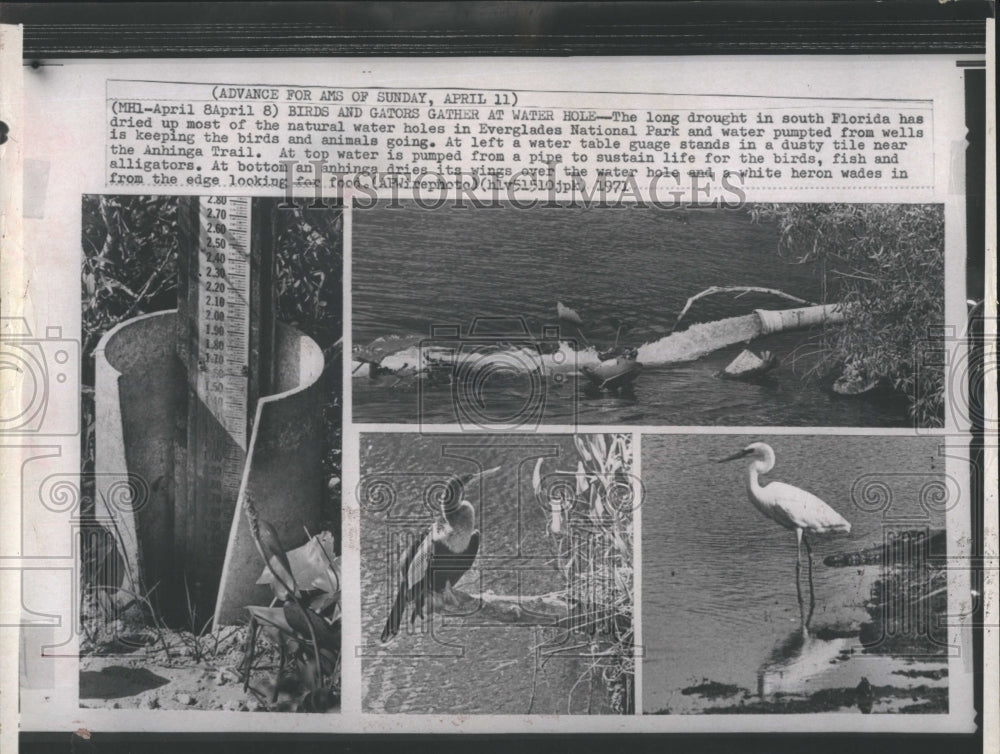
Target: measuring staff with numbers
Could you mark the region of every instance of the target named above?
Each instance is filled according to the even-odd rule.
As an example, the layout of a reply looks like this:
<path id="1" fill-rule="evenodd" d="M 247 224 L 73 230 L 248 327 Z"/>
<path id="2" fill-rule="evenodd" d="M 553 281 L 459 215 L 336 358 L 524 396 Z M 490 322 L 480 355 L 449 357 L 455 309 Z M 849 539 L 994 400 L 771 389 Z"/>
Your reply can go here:
<path id="1" fill-rule="evenodd" d="M 255 220 L 261 209 L 248 197 L 206 196 L 181 198 L 178 209 L 181 248 L 178 276 L 179 337 L 178 352 L 187 376 L 188 392 L 183 428 L 177 434 L 176 458 L 180 459 L 175 487 L 175 545 L 200 616 L 217 607 L 217 586 L 223 570 L 229 534 L 245 466 L 250 426 L 257 398 L 267 388 L 273 336 L 270 307 L 260 303 L 271 295 L 270 271 L 274 245 L 263 236 L 266 223 Z"/>

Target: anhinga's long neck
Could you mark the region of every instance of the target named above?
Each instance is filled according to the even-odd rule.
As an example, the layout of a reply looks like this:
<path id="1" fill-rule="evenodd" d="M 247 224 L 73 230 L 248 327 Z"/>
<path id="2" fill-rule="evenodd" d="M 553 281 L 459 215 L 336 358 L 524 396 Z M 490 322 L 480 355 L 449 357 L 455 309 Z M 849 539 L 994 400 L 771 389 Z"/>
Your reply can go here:
<path id="1" fill-rule="evenodd" d="M 459 505 L 451 507 L 442 506 L 442 511 L 447 525 L 444 531 L 440 532 L 440 539 L 452 552 L 460 552 L 465 550 L 475 530 L 475 518 L 473 506 L 467 501 L 462 501 Z"/>
<path id="2" fill-rule="evenodd" d="M 447 523 L 454 531 L 462 533 L 471 533 L 474 529 L 474 511 L 471 504 L 467 501 L 462 501 L 455 505 L 442 505 L 442 513 L 444 518 Z"/>

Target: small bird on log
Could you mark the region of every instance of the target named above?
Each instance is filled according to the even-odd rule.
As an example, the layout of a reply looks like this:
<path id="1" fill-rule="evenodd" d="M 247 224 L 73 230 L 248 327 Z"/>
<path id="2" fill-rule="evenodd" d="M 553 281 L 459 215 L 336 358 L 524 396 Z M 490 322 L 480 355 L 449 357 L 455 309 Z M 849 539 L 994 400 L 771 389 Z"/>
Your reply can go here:
<path id="1" fill-rule="evenodd" d="M 762 442 L 753 442 L 738 452 L 717 461 L 721 463 L 746 457 L 753 459 L 748 467 L 747 488 L 750 501 L 761 513 L 785 528 L 795 532 L 797 539 L 796 584 L 803 636 L 808 634 L 808 626 L 815 608 L 815 598 L 812 575 L 812 561 L 811 550 L 806 534 L 849 533 L 852 525 L 820 498 L 800 488 L 781 482 L 772 482 L 761 485 L 758 476 L 770 472 L 775 464 L 775 455 L 771 446 Z M 801 560 L 801 549 L 804 542 L 808 557 L 808 578 L 810 594 L 810 604 L 808 618 L 805 613 L 800 582 Z"/>
<path id="2" fill-rule="evenodd" d="M 480 534 L 475 525 L 475 511 L 471 503 L 462 498 L 466 485 L 496 473 L 500 466 L 488 470 L 463 476 L 454 476 L 450 479 L 440 502 L 442 520 L 435 522 L 422 537 L 415 540 L 401 560 L 399 572 L 400 581 L 395 600 L 381 635 L 381 642 L 386 643 L 398 634 L 407 607 L 411 605 L 410 624 L 414 623 L 417 617 L 424 617 L 424 605 L 434 594 L 447 595 L 474 563 L 479 550 Z"/>

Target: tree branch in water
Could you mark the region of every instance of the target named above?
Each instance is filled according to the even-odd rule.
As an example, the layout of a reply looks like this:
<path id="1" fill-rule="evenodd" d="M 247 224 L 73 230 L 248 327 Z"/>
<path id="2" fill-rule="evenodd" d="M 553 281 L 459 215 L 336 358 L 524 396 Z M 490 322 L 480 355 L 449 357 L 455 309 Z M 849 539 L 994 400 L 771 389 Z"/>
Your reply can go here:
<path id="1" fill-rule="evenodd" d="M 452 588 L 448 598 L 435 594 L 434 610 L 440 614 L 456 616 L 469 616 L 474 615 L 478 618 L 506 624 L 531 625 L 555 625 L 566 619 L 570 611 L 569 603 L 556 593 L 537 595 L 498 595 L 491 592 L 471 593 Z"/>
<path id="2" fill-rule="evenodd" d="M 671 334 L 675 331 L 680 322 L 695 301 L 711 295 L 728 292 L 737 292 L 741 295 L 747 293 L 760 293 L 773 295 L 802 304 L 815 305 L 815 303 L 786 293 L 777 289 L 752 286 L 712 286 L 689 298 L 670 330 Z"/>

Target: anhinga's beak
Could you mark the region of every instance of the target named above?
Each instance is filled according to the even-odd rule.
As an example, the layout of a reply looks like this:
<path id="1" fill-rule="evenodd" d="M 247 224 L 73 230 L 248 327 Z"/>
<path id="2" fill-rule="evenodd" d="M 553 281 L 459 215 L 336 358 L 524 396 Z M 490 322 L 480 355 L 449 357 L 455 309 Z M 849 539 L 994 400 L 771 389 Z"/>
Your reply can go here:
<path id="1" fill-rule="evenodd" d="M 486 478 L 492 476 L 497 473 L 501 470 L 501 466 L 498 466 L 485 470 L 478 476 L 481 478 Z"/>
<path id="2" fill-rule="evenodd" d="M 447 490 L 441 501 L 442 510 L 457 506 L 464 499 L 466 486 L 474 482 L 496 474 L 501 470 L 501 466 L 497 466 L 483 471 L 461 476 L 452 476 L 447 485 Z"/>
<path id="3" fill-rule="evenodd" d="M 452 483 L 463 487 L 470 484 L 475 481 L 489 477 L 500 471 L 501 466 L 497 466 L 492 468 L 481 471 L 474 472 L 469 474 L 452 477 Z"/>
<path id="4" fill-rule="evenodd" d="M 716 463 L 721 463 L 740 459 L 745 457 L 751 453 L 752 451 L 748 449 L 743 449 L 726 457 L 714 459 Z"/>

